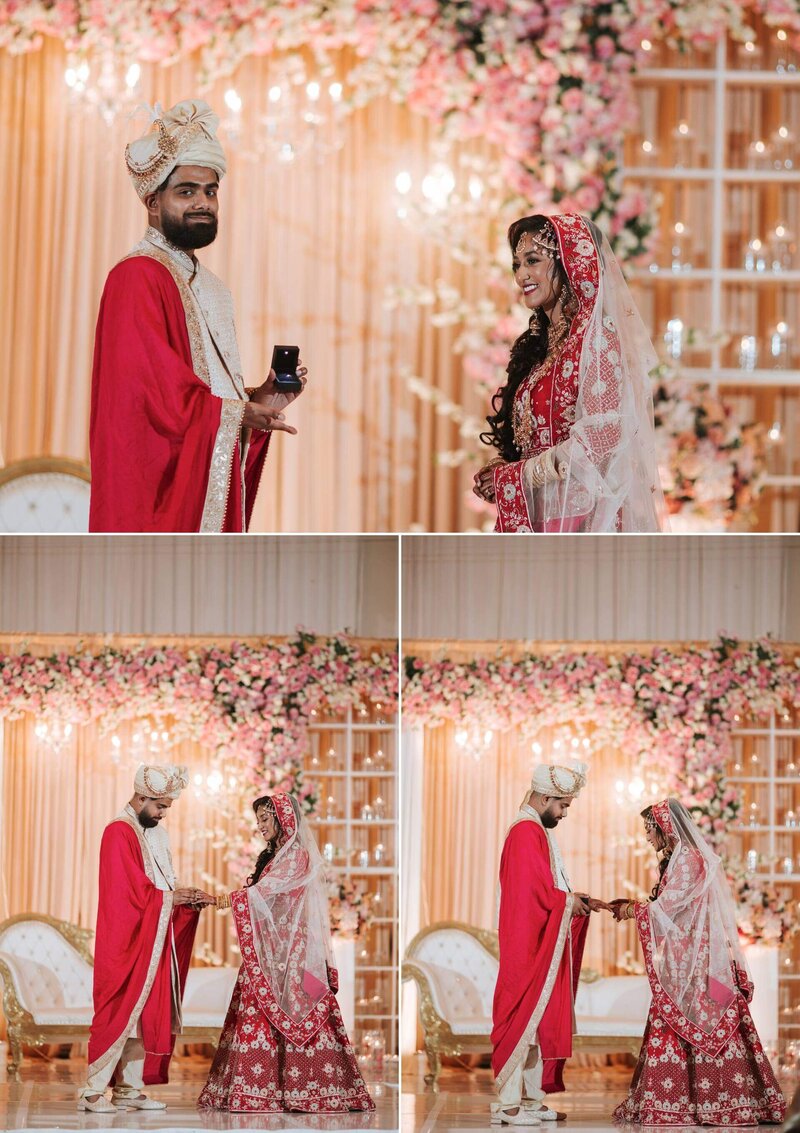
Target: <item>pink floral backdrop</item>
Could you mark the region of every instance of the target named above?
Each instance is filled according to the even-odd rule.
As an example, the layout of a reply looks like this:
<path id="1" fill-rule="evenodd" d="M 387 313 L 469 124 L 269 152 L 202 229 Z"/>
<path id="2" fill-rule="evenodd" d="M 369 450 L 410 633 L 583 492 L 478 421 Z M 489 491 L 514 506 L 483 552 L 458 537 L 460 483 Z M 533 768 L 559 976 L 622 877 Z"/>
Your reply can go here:
<path id="1" fill-rule="evenodd" d="M 786 656 L 769 638 L 749 643 L 723 636 L 708 646 L 655 647 L 651 652 L 609 653 L 565 652 L 547 656 L 483 657 L 467 662 L 406 657 L 403 693 L 403 719 L 433 727 L 445 721 L 495 730 L 516 729 L 524 736 L 533 736 L 547 727 L 570 727 L 577 737 L 586 736 L 617 746 L 645 770 L 657 770 L 667 792 L 682 800 L 711 841 L 719 844 L 741 807 L 740 791 L 726 782 L 725 769 L 731 754 L 731 731 L 740 719 L 800 708 L 800 657 Z"/>
<path id="2" fill-rule="evenodd" d="M 112 52 L 122 60 L 165 63 L 198 51 L 200 76 L 207 81 L 232 73 L 246 55 L 308 52 L 321 68 L 346 48 L 354 54 L 345 85 L 351 106 L 362 105 L 372 97 L 388 94 L 437 122 L 446 138 L 481 137 L 501 147 L 507 189 L 528 203 L 588 214 L 604 227 L 625 259 L 646 253 L 653 226 L 649 203 L 641 193 L 623 190 L 617 173 L 621 135 L 636 113 L 630 78 L 647 54 L 642 41 L 663 41 L 679 49 L 708 45 L 729 33 L 740 40 L 751 38 L 753 16 L 800 37 L 800 4 L 795 0 L 622 0 L 612 4 L 590 0 L 555 0 L 547 4 L 522 0 L 296 0 L 63 0 L 9 0 L 0 7 L 0 47 L 16 53 L 38 49 L 44 36 L 58 36 L 74 54 Z"/>
<path id="3" fill-rule="evenodd" d="M 402 698 L 404 722 L 434 727 L 448 721 L 465 728 L 498 730 L 515 729 L 524 737 L 534 737 L 549 728 L 569 730 L 575 738 L 616 746 L 642 774 L 653 774 L 668 795 L 680 798 L 723 857 L 727 830 L 736 820 L 743 802 L 739 785 L 726 783 L 726 766 L 732 753 L 731 731 L 742 721 L 800 709 L 800 653 L 787 653 L 767 638 L 749 643 L 724 636 L 705 647 L 690 645 L 608 653 L 563 651 L 556 654 L 482 657 L 463 662 L 406 656 Z M 747 940 L 780 945 L 800 929 L 799 908 L 770 883 L 737 860 L 726 860 L 726 867 L 737 898 L 740 931 Z"/>
<path id="4" fill-rule="evenodd" d="M 101 733 L 110 735 L 121 722 L 139 719 L 168 720 L 172 736 L 196 740 L 214 751 L 219 765 L 236 771 L 236 796 L 229 804 L 237 808 L 240 798 L 265 791 L 287 791 L 295 794 L 309 813 L 317 804 L 317 785 L 303 774 L 303 761 L 308 748 L 307 729 L 315 718 L 378 705 L 391 716 L 397 709 L 397 654 L 388 648 L 364 646 L 346 634 L 324 637 L 300 630 L 292 640 L 186 648 L 145 644 L 132 648 L 107 647 L 90 651 L 77 640 L 74 648 L 46 656 L 24 650 L 0 654 L 0 719 L 14 720 L 31 713 L 40 722 L 78 725 L 97 720 Z M 252 863 L 251 845 L 232 846 L 230 860 L 240 865 Z"/>

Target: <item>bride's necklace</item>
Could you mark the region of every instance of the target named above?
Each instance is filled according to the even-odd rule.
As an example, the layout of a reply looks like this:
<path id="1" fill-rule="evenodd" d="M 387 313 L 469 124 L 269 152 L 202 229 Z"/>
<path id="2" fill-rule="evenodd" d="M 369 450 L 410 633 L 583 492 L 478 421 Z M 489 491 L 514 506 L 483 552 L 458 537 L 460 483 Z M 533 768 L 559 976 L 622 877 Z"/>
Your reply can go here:
<path id="1" fill-rule="evenodd" d="M 538 382 L 549 372 L 561 353 L 567 340 L 567 323 L 565 319 L 559 321 L 557 329 L 559 333 L 552 336 L 548 333 L 548 348 L 544 360 L 533 368 L 522 384 L 522 388 L 514 400 L 512 424 L 515 446 L 520 453 L 526 453 L 531 449 L 537 429 L 537 423 L 531 405 L 531 395 Z"/>

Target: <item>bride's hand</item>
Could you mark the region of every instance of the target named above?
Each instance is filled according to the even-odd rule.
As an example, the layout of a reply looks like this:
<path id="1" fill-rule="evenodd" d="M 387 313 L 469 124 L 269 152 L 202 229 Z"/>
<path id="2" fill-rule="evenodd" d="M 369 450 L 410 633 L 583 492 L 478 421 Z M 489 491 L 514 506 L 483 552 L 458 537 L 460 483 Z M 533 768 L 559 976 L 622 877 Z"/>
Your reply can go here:
<path id="1" fill-rule="evenodd" d="M 494 485 L 494 469 L 499 465 L 505 462 L 501 460 L 494 460 L 486 465 L 477 472 L 473 478 L 474 482 L 473 491 L 475 495 L 484 500 L 491 503 L 495 502 Z"/>

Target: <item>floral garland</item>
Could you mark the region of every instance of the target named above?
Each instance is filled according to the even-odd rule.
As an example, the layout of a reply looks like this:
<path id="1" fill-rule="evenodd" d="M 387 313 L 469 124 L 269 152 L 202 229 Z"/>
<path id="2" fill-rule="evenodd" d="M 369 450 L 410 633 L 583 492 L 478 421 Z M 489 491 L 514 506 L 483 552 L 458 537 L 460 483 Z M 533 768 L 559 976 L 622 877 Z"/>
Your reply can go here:
<path id="1" fill-rule="evenodd" d="M 371 895 L 364 892 L 361 886 L 348 877 L 331 877 L 328 882 L 328 904 L 332 932 L 347 939 L 360 939 L 374 920 L 375 915 L 372 908 Z"/>
<path id="2" fill-rule="evenodd" d="M 740 935 L 746 943 L 758 943 L 775 947 L 783 945 L 800 930 L 800 911 L 796 902 L 786 900 L 773 883 L 747 868 L 741 860 L 727 860 L 726 871 L 731 882 L 737 909 L 737 921 Z"/>
<path id="3" fill-rule="evenodd" d="M 302 763 L 306 748 L 306 728 L 315 714 L 323 710 L 339 712 L 377 702 L 394 713 L 397 699 L 397 656 L 388 650 L 363 653 L 357 642 L 344 635 L 321 637 L 300 630 L 297 636 L 283 643 L 241 643 L 184 650 L 144 646 L 124 650 L 109 647 L 93 652 L 77 649 L 40 658 L 27 651 L 0 655 L 0 718 L 14 720 L 29 712 L 41 720 L 83 724 L 98 720 L 102 734 L 111 733 L 123 720 L 170 717 L 175 737 L 195 739 L 238 765 L 245 783 L 260 789 L 292 791 L 310 811 L 316 800 L 314 785 L 303 778 Z"/>
<path id="4" fill-rule="evenodd" d="M 434 726 L 449 722 L 485 729 L 516 729 L 529 737 L 548 727 L 570 727 L 578 736 L 589 735 L 616 746 L 645 770 L 658 771 L 668 793 L 679 795 L 711 841 L 720 842 L 741 806 L 740 792 L 725 782 L 725 767 L 731 752 L 730 732 L 737 716 L 760 716 L 800 706 L 800 659 L 787 660 L 769 639 L 745 644 L 725 636 L 707 647 L 655 648 L 652 652 L 608 655 L 563 652 L 558 655 L 482 658 L 467 663 L 406 657 L 403 696 L 403 720 Z"/>
<path id="5" fill-rule="evenodd" d="M 215 0 L 183 0 L 9 0 L 0 7 L 0 47 L 17 53 L 40 48 L 44 35 L 59 37 L 72 52 L 111 52 L 125 59 L 166 63 L 200 50 L 205 81 L 231 73 L 246 56 L 311 49 L 320 67 L 329 66 L 331 55 L 349 47 L 357 59 L 346 79 L 353 105 L 362 105 L 377 94 L 386 94 L 440 123 L 445 138 L 482 138 L 500 146 L 508 188 L 528 202 L 591 215 L 608 233 L 620 254 L 628 258 L 646 253 L 654 225 L 648 201 L 640 194 L 622 189 L 617 159 L 622 132 L 635 115 L 630 76 L 645 56 L 642 40 L 663 40 L 676 47 L 707 46 L 724 34 L 750 39 L 752 16 L 761 15 L 769 25 L 800 35 L 799 0 L 687 0 L 618 0 L 613 4 L 595 0 L 522 3 L 514 0 L 387 0 L 369 5 L 352 0 Z"/>
<path id="6" fill-rule="evenodd" d="M 697 383 L 662 365 L 654 390 L 655 435 L 659 471 L 673 531 L 718 531 L 728 529 L 743 530 L 754 526 L 756 521 L 755 506 L 761 491 L 766 470 L 766 430 L 762 424 L 740 424 L 736 419 L 732 407 L 717 390 L 704 383 Z"/>

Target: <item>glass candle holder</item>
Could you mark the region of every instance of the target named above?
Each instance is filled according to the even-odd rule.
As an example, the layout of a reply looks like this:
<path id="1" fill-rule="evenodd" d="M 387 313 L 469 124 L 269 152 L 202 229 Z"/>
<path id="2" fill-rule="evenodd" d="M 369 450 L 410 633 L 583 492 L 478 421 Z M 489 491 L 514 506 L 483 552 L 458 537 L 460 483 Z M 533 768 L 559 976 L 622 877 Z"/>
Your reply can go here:
<path id="1" fill-rule="evenodd" d="M 664 340 L 668 355 L 673 361 L 680 361 L 684 347 L 684 322 L 679 318 L 674 317 L 668 321 L 666 333 L 664 336 Z"/>
<path id="2" fill-rule="evenodd" d="M 739 364 L 741 370 L 752 371 L 757 368 L 758 360 L 758 343 L 755 335 L 745 335 L 741 337 L 739 352 Z"/>
<path id="3" fill-rule="evenodd" d="M 744 269 L 748 271 L 765 271 L 767 267 L 767 253 L 763 241 L 758 237 L 753 237 L 748 243 L 745 248 L 744 257 Z"/>

